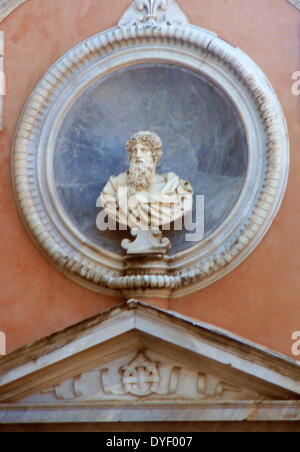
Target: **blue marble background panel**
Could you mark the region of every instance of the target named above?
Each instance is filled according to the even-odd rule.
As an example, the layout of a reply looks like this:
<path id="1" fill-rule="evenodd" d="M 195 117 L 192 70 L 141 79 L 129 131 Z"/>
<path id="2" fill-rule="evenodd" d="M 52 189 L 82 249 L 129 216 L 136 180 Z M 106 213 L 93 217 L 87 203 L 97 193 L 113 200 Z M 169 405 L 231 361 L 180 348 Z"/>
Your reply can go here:
<path id="1" fill-rule="evenodd" d="M 196 194 L 205 195 L 205 237 L 211 235 L 226 219 L 236 204 L 244 184 L 247 170 L 248 156 L 247 142 L 244 129 L 236 109 L 220 88 L 198 74 L 173 65 L 150 64 L 141 66 L 135 66 L 116 72 L 105 78 L 100 79 L 85 91 L 69 110 L 59 132 L 55 148 L 54 166 L 55 182 L 59 196 L 66 213 L 80 230 L 94 243 L 114 252 L 123 252 L 120 246 L 121 239 L 130 235 L 126 232 L 99 232 L 96 227 L 96 217 L 99 211 L 96 207 L 96 200 L 110 176 L 119 174 L 128 168 L 127 154 L 123 146 L 133 133 L 142 130 L 149 130 L 157 133 L 162 138 L 164 145 L 164 155 L 158 166 L 158 172 L 163 173 L 172 171 L 191 183 Z M 179 252 L 196 244 L 185 240 L 186 231 L 171 231 L 164 234 L 171 239 L 173 246 L 171 253 Z"/>

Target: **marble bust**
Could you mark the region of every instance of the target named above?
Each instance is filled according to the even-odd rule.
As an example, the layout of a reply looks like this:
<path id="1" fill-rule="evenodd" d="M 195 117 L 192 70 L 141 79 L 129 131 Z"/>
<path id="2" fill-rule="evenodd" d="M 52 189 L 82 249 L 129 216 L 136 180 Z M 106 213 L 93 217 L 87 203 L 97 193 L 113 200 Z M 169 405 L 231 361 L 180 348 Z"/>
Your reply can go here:
<path id="1" fill-rule="evenodd" d="M 155 231 L 167 226 L 183 217 L 192 210 L 192 202 L 193 190 L 189 182 L 181 180 L 175 173 L 157 174 L 156 168 L 163 152 L 163 145 L 161 139 L 154 133 L 148 131 L 135 133 L 125 146 L 129 154 L 129 170 L 117 176 L 111 176 L 97 201 L 97 206 L 102 207 L 109 217 L 119 224 L 134 229 Z"/>

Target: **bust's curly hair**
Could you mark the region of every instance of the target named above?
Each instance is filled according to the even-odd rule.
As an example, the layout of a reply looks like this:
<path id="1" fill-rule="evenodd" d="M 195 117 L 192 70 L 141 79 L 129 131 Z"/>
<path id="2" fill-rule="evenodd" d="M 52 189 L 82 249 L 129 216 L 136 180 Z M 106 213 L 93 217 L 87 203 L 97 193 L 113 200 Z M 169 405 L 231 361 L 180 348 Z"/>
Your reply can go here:
<path id="1" fill-rule="evenodd" d="M 163 145 L 161 140 L 159 136 L 154 133 L 147 131 L 142 131 L 133 135 L 133 137 L 128 141 L 126 145 L 126 149 L 129 153 L 129 158 L 131 158 L 130 154 L 131 154 L 133 148 L 139 143 L 141 143 L 150 148 L 151 151 L 156 162 L 158 162 L 162 156 L 163 150 Z"/>

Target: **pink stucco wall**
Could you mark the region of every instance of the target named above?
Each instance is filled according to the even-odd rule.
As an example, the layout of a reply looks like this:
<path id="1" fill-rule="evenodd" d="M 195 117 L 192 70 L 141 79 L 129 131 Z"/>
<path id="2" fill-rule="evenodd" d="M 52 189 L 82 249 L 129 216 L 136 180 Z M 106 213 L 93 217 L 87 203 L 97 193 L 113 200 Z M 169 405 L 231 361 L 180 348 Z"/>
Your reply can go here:
<path id="1" fill-rule="evenodd" d="M 281 101 L 287 118 L 291 142 L 291 168 L 289 185 L 283 205 L 270 231 L 256 251 L 237 269 L 229 275 L 206 289 L 182 299 L 169 301 L 151 300 L 154 304 L 177 311 L 227 329 L 242 336 L 289 355 L 291 351 L 291 333 L 300 329 L 300 292 L 299 193 L 300 169 L 299 98 L 291 94 L 292 72 L 300 70 L 299 51 L 299 34 L 300 13 L 285 0 L 177 0 L 192 22 L 214 31 L 249 54 L 264 70 L 276 90 Z M 0 134 L 0 222 L 1 226 L 0 247 L 1 251 L 0 270 L 0 329 L 6 333 L 9 351 L 80 321 L 120 302 L 120 300 L 93 293 L 73 283 L 51 266 L 35 247 L 19 218 L 13 196 L 10 172 L 10 164 L 12 141 L 18 118 L 29 95 L 37 82 L 46 70 L 66 51 L 84 39 L 115 24 L 131 1 L 129 0 L 28 0 L 0 24 L 0 29 L 4 30 L 6 42 L 5 67 L 7 82 L 7 95 L 5 101 L 5 129 Z"/>

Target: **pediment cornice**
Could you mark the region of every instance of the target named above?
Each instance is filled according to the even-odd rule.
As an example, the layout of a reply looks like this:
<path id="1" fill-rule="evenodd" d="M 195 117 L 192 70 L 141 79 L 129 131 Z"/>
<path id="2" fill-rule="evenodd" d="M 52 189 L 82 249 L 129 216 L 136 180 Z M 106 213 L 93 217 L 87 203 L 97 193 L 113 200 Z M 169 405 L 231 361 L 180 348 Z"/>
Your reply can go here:
<path id="1" fill-rule="evenodd" d="M 284 418 L 287 414 L 295 418 L 300 417 L 300 364 L 221 329 L 132 299 L 121 305 L 42 340 L 18 350 L 0 360 L 0 422 L 49 422 L 57 416 L 58 422 L 91 422 L 91 416 L 96 416 L 97 420 L 113 419 L 118 406 L 120 418 L 126 420 L 130 412 L 134 420 L 159 420 L 163 417 L 167 420 L 219 420 L 234 420 L 240 416 L 241 420 L 249 416 L 256 420 L 263 420 L 264 416 Z"/>
<path id="2" fill-rule="evenodd" d="M 175 313 L 156 308 L 138 301 L 132 300 L 119 306 L 44 339 L 30 346 L 24 347 L 5 357 L 0 360 L 0 401 L 6 401 L 5 388 L 11 384 L 27 378 L 32 374 L 51 372 L 52 367 L 59 379 L 59 371 L 55 368 L 59 363 L 61 368 L 64 362 L 76 361 L 78 356 L 77 366 L 79 371 L 84 355 L 87 368 L 90 356 L 93 360 L 93 352 L 97 349 L 97 357 L 102 355 L 101 349 L 109 349 L 108 343 L 112 352 L 104 357 L 106 361 L 117 355 L 122 355 L 125 350 L 133 351 L 142 348 L 153 346 L 155 350 L 165 350 L 166 354 L 171 350 L 176 350 L 177 356 L 183 357 L 188 355 L 200 360 L 204 363 L 209 363 L 209 368 L 222 369 L 230 369 L 230 373 L 240 377 L 244 375 L 245 380 L 253 379 L 258 381 L 270 390 L 269 396 L 284 398 L 297 397 L 300 393 L 300 364 L 290 359 L 241 338 L 226 331 Z M 18 397 L 18 388 L 13 398 Z M 119 353 L 113 349 L 115 343 Z"/>

